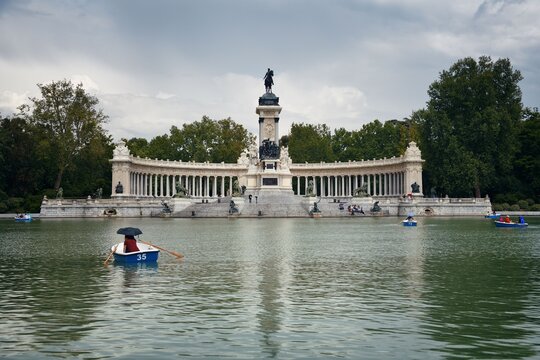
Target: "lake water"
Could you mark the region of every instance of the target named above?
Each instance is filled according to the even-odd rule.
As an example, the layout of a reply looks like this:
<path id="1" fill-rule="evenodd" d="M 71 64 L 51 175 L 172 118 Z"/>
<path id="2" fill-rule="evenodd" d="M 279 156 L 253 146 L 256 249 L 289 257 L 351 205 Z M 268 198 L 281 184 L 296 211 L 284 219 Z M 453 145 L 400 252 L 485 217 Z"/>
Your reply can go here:
<path id="1" fill-rule="evenodd" d="M 8 219 L 0 219 L 0 357 L 19 359 L 66 358 L 175 359 L 180 358 L 205 359 L 327 359 L 331 358 L 370 359 L 420 358 L 425 359 L 471 358 L 510 359 L 540 358 L 540 218 L 528 218 L 529 229 L 499 229 L 489 220 L 481 218 L 420 218 L 417 228 L 401 227 L 398 218 L 356 218 L 333 219 L 43 219 L 28 223 L 16 223 Z M 115 230 L 126 226 L 140 227 L 144 233 L 140 239 L 186 255 L 182 262 L 162 251 L 156 266 L 103 265 L 111 246 L 123 239 Z"/>

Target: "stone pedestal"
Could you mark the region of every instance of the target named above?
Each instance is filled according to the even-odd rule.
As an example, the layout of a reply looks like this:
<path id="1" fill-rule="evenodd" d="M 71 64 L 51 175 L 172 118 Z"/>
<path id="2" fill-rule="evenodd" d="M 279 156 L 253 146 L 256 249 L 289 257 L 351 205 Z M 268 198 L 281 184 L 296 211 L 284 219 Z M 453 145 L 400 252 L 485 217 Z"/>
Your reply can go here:
<path id="1" fill-rule="evenodd" d="M 362 207 L 364 211 L 368 210 L 373 206 L 374 202 L 373 198 L 369 196 L 370 197 L 354 197 L 350 200 L 350 204 L 353 205 L 361 206 Z"/>
<path id="2" fill-rule="evenodd" d="M 304 198 L 303 202 L 305 203 L 308 210 L 309 214 L 312 218 L 318 218 L 322 217 L 322 212 L 319 206 L 320 199 L 314 196 L 308 196 Z M 315 207 L 317 207 L 317 211 L 314 211 Z"/>
<path id="3" fill-rule="evenodd" d="M 183 210 L 192 204 L 192 202 L 190 198 L 173 198 L 169 200 L 167 200 L 167 204 L 168 204 L 172 212 L 178 212 Z"/>

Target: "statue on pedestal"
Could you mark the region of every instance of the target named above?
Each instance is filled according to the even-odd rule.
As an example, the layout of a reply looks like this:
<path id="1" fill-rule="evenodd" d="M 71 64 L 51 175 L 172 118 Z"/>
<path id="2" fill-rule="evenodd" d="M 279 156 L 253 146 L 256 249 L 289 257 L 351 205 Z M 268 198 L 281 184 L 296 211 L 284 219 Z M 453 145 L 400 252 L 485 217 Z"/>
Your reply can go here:
<path id="1" fill-rule="evenodd" d="M 176 198 L 181 198 L 188 197 L 188 192 L 186 188 L 182 185 L 180 181 L 178 182 L 177 182 L 175 187 L 176 189 L 176 194 L 173 196 Z"/>
<path id="2" fill-rule="evenodd" d="M 412 193 L 419 193 L 420 191 L 420 185 L 419 185 L 415 182 L 412 184 L 411 185 Z"/>
<path id="3" fill-rule="evenodd" d="M 309 214 L 313 216 L 315 214 L 319 214 L 320 216 L 321 211 L 318 207 L 318 203 L 322 200 L 321 199 L 317 200 L 319 201 L 313 202 L 313 206 L 311 210 L 310 209 Z"/>
<path id="4" fill-rule="evenodd" d="M 115 188 L 115 193 L 118 194 L 122 194 L 123 192 L 123 186 L 120 181 L 119 181 Z"/>
<path id="5" fill-rule="evenodd" d="M 307 197 L 314 196 L 314 192 L 313 194 L 314 188 L 314 184 L 312 179 L 311 178 L 308 182 L 308 185 L 306 191 L 306 195 Z"/>
<path id="6" fill-rule="evenodd" d="M 237 212 L 239 211 L 238 208 L 236 206 L 235 202 L 232 200 L 230 201 L 229 214 L 239 213 Z"/>
<path id="7" fill-rule="evenodd" d="M 373 205 L 373 207 L 369 210 L 372 212 L 381 212 L 382 209 L 381 208 L 379 205 L 379 201 L 376 201 Z"/>
<path id="8" fill-rule="evenodd" d="M 355 188 L 354 195 L 352 196 L 357 197 L 367 197 L 368 195 L 367 188 L 367 184 L 364 184 L 356 189 Z"/>
<path id="9" fill-rule="evenodd" d="M 274 72 L 269 67 L 264 77 L 264 81 L 265 87 L 267 93 L 271 93 L 272 91 L 272 85 L 274 84 L 273 80 Z"/>
<path id="10" fill-rule="evenodd" d="M 241 195 L 241 191 L 238 180 L 236 179 L 234 179 L 233 182 L 232 191 L 232 195 L 233 197 L 237 197 Z"/>

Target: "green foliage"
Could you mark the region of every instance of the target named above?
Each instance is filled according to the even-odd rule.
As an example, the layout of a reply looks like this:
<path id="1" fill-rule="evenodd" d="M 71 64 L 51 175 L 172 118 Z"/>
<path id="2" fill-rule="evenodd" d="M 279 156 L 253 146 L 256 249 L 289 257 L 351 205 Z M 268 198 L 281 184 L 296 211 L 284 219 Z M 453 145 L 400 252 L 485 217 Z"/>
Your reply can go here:
<path id="1" fill-rule="evenodd" d="M 39 213 L 40 211 L 41 204 L 43 197 L 40 195 L 30 195 L 26 197 L 25 197 L 23 206 L 26 212 Z"/>
<path id="2" fill-rule="evenodd" d="M 492 205 L 493 209 L 493 210 L 498 211 L 510 210 L 510 204 L 508 203 L 497 203 Z"/>
<path id="3" fill-rule="evenodd" d="M 518 204 L 514 204 L 510 206 L 509 210 L 512 211 L 519 211 L 521 210 L 519 205 Z"/>
<path id="4" fill-rule="evenodd" d="M 44 140 L 37 146 L 44 152 L 45 158 L 53 161 L 56 167 L 56 176 L 53 188 L 57 189 L 61 186 L 64 173 L 67 168 L 72 165 L 78 155 L 97 137 L 101 136 L 104 132 L 102 126 L 106 121 L 107 117 L 103 114 L 101 110 L 96 108 L 99 103 L 98 99 L 86 93 L 81 84 L 74 86 L 69 80 L 63 80 L 44 85 L 38 83 L 41 93 L 41 98 L 30 98 L 32 106 L 24 105 L 19 107 L 22 116 L 30 123 L 40 131 Z"/>
<path id="5" fill-rule="evenodd" d="M 37 130 L 21 118 L 6 118 L 1 120 L 0 131 L 0 168 L 2 168 L 0 180 L 1 188 L 13 196 L 23 196 L 28 193 L 33 193 L 43 185 L 44 176 L 46 172 L 44 164 L 39 160 L 41 156 L 39 148 L 35 145 L 40 143 L 40 135 Z"/>
<path id="6" fill-rule="evenodd" d="M 389 158 L 393 156 L 398 156 L 404 153 L 410 139 L 411 128 L 414 127 L 409 119 L 403 121 L 391 120 L 384 123 L 384 124 L 377 120 L 362 126 L 361 130 L 348 131 L 343 128 L 336 129 L 332 138 L 332 149 L 336 159 L 340 161 L 371 159 L 377 159 L 385 157 Z"/>
<path id="7" fill-rule="evenodd" d="M 16 197 L 11 197 L 7 200 L 6 204 L 8 208 L 9 209 L 18 213 L 25 212 L 26 210 L 24 207 L 24 198 Z"/>
<path id="8" fill-rule="evenodd" d="M 32 106 L 24 105 L 20 107 L 21 112 L 19 116 L 0 119 L 0 166 L 3 170 L 0 174 L 0 211 L 18 212 L 27 211 L 38 212 L 43 195 L 54 196 L 56 190 L 45 191 L 62 185 L 66 196 L 81 197 L 93 192 L 99 187 L 103 187 L 105 195 L 110 189 L 111 167 L 108 160 L 112 157 L 112 140 L 101 127 L 106 118 L 100 110 L 96 110 L 97 100 L 84 92 L 81 85 L 74 87 L 66 80 L 45 85 L 39 85 L 43 98 L 31 98 Z"/>
<path id="9" fill-rule="evenodd" d="M 501 193 L 503 194 L 498 194 L 494 196 L 494 202 L 501 203 L 509 203 L 514 204 L 512 203 L 517 203 L 520 197 L 519 194 L 513 193 Z"/>
<path id="10" fill-rule="evenodd" d="M 529 206 L 529 202 L 528 204 L 527 200 L 520 200 L 517 202 L 517 206 L 518 204 L 520 210 L 528 210 Z"/>
<path id="11" fill-rule="evenodd" d="M 143 138 L 133 138 L 131 139 L 121 139 L 125 142 L 127 147 L 129 148 L 130 152 L 133 156 L 137 156 L 142 158 L 146 158 L 147 157 L 152 158 L 152 157 L 149 153 L 149 144 L 147 140 Z"/>
<path id="12" fill-rule="evenodd" d="M 500 180 L 511 175 L 518 142 L 521 114 L 521 91 L 517 83 L 522 79 L 520 72 L 513 69 L 508 59 L 500 59 L 494 62 L 488 57 L 480 57 L 478 62 L 471 58 L 462 59 L 440 74 L 439 80 L 431 84 L 428 93 L 430 98 L 427 109 L 416 112 L 413 116 L 419 120 L 422 128 L 420 146 L 426 161 L 426 173 L 430 185 L 448 191 L 449 196 L 462 196 L 474 192 L 476 196 L 481 196 L 481 189 L 485 192 L 497 192 L 501 187 Z"/>
<path id="13" fill-rule="evenodd" d="M 288 138 L 289 144 L 289 154 L 292 160 L 297 163 L 310 162 L 310 163 L 323 161 L 328 162 L 334 161 L 334 155 L 332 147 L 332 143 L 330 130 L 326 125 L 298 124 L 293 123 L 291 127 L 291 131 Z"/>
<path id="14" fill-rule="evenodd" d="M 528 196 L 535 196 L 537 202 L 540 202 L 540 175 L 540 150 L 540 113 L 525 108 L 524 115 L 524 120 L 520 129 L 519 138 L 520 149 L 516 155 L 515 168 L 516 176 L 526 185 L 526 191 Z"/>
<path id="15" fill-rule="evenodd" d="M 131 153 L 136 156 L 162 159 L 217 163 L 222 162 L 235 163 L 243 150 L 249 146 L 256 138 L 241 125 L 228 118 L 217 121 L 204 116 L 201 121 L 185 124 L 180 128 L 172 126 L 170 130 L 170 135 L 157 136 L 148 143 L 145 139 L 133 138 L 126 142 Z"/>
<path id="16" fill-rule="evenodd" d="M 68 167 L 64 175 L 64 196 L 69 197 L 74 197 L 94 195 L 98 188 L 102 188 L 102 196 L 109 196 L 111 192 L 111 187 L 112 169 L 109 161 L 112 157 L 114 144 L 111 137 L 103 135 L 94 138 L 85 149 L 81 151 L 78 157 L 74 159 L 72 166 Z"/>

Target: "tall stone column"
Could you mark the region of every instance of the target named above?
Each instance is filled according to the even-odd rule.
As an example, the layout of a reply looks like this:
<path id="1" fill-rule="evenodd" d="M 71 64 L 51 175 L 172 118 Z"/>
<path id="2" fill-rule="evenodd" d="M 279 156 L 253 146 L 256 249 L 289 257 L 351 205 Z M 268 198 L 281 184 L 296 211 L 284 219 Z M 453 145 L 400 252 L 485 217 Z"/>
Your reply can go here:
<path id="1" fill-rule="evenodd" d="M 259 147 L 263 144 L 263 140 L 267 139 L 276 143 L 279 147 L 279 115 L 282 109 L 279 105 L 279 98 L 272 93 L 265 93 L 259 100 L 259 105 L 256 109 L 256 112 L 259 116 L 259 137 L 258 139 Z"/>

